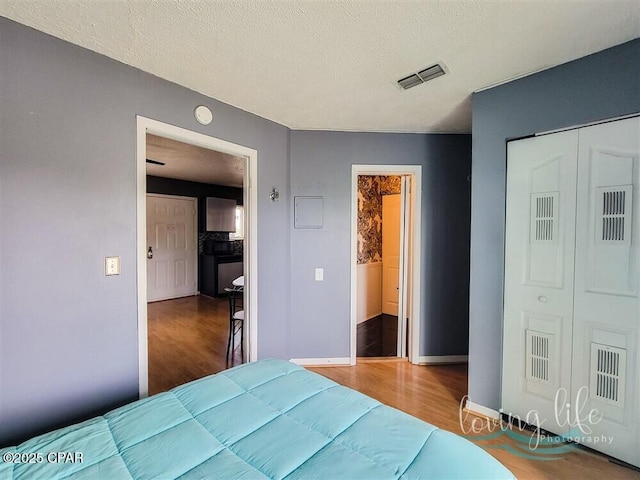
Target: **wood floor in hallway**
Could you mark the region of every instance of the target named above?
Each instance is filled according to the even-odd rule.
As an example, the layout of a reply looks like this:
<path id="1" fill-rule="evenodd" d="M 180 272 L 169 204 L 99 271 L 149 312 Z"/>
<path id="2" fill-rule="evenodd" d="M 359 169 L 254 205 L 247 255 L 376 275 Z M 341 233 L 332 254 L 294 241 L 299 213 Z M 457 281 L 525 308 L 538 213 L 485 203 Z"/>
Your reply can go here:
<path id="1" fill-rule="evenodd" d="M 308 369 L 325 376 L 341 384 L 359 391 L 382 402 L 419 418 L 427 422 L 460 435 L 464 433 L 460 425 L 459 409 L 460 401 L 467 393 L 467 365 L 415 366 L 403 360 L 385 360 L 381 361 L 358 359 L 357 366 L 323 367 L 308 367 Z M 605 456 L 573 446 L 569 447 L 568 452 L 557 455 L 542 455 L 544 447 L 533 453 L 536 459 L 525 458 L 529 453 L 527 445 L 518 444 L 504 433 L 493 440 L 480 440 L 480 436 L 485 435 L 489 432 L 485 429 L 476 435 L 466 436 L 504 464 L 519 480 L 534 479 L 599 479 L 640 480 L 640 472 L 611 463 Z M 470 432 L 473 420 L 479 428 L 481 419 L 470 415 L 462 422 L 466 431 Z M 522 434 L 528 440 L 532 433 L 525 430 Z M 519 451 L 520 456 L 512 452 Z M 549 457 L 557 458 L 549 461 Z"/>
<path id="2" fill-rule="evenodd" d="M 226 353 L 229 323 L 229 305 L 226 297 L 214 298 L 203 296 L 194 296 L 177 299 L 148 303 L 149 390 L 150 395 L 168 390 L 184 383 L 212 374 L 217 373 L 227 368 Z M 241 363 L 239 347 L 233 360 L 236 365 Z"/>

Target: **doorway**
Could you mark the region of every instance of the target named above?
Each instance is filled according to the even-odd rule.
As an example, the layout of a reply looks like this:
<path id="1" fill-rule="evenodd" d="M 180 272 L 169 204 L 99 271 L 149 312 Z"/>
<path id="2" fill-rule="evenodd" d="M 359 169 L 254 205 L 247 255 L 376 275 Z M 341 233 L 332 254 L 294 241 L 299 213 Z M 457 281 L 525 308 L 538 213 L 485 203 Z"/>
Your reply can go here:
<path id="1" fill-rule="evenodd" d="M 243 195 L 244 259 L 245 293 L 244 350 L 247 354 L 246 361 L 254 361 L 257 356 L 257 246 L 255 240 L 255 234 L 257 230 L 257 194 L 254 180 L 257 176 L 257 151 L 248 148 L 205 135 L 139 116 L 137 121 L 137 270 L 139 350 L 139 393 L 141 398 L 148 395 L 149 389 L 148 306 L 148 275 L 147 266 L 148 260 L 147 217 L 147 136 L 151 135 L 157 138 L 180 143 L 196 148 L 211 150 L 240 158 L 243 164 Z M 199 234 L 199 244 L 203 240 Z M 211 165 L 202 166 L 210 169 Z"/>
<path id="2" fill-rule="evenodd" d="M 401 258 L 403 251 L 401 243 L 402 215 L 402 176 L 358 175 L 358 239 L 357 280 L 358 284 L 357 357 L 398 357 L 399 292 L 401 271 Z"/>
<path id="3" fill-rule="evenodd" d="M 230 305 L 226 288 L 231 287 L 232 281 L 243 275 L 243 220 L 236 213 L 243 210 L 244 170 L 245 158 L 231 155 L 147 133 L 147 267 L 148 389 L 150 395 L 166 391 L 180 385 L 221 371 L 245 360 L 243 335 L 232 336 L 234 346 L 230 346 Z M 234 330 L 242 334 L 243 322 L 237 321 Z"/>
<path id="4" fill-rule="evenodd" d="M 419 362 L 420 299 L 420 269 L 413 266 L 420 266 L 421 250 L 421 216 L 421 166 L 363 165 L 352 165 L 351 265 L 351 364 L 356 364 L 356 356 L 378 356 L 407 358 L 413 363 Z"/>

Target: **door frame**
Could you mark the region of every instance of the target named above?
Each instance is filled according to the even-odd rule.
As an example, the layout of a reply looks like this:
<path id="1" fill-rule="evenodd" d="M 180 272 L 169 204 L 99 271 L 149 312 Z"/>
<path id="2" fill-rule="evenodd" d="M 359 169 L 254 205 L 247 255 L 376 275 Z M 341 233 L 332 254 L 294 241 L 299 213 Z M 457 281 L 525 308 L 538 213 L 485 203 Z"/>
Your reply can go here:
<path id="1" fill-rule="evenodd" d="M 163 198 L 171 200 L 172 199 L 187 200 L 192 202 L 195 213 L 193 227 L 194 251 L 193 255 L 194 267 L 194 280 L 195 282 L 194 295 L 198 295 L 198 273 L 199 275 L 198 260 L 198 206 L 197 197 L 182 196 L 176 195 L 152 193 L 147 193 L 146 197 L 152 197 Z M 182 298 L 184 296 L 179 296 L 177 297 L 171 297 L 158 299 L 153 301 L 160 301 L 178 298 Z M 148 297 L 146 302 L 149 302 Z M 184 295 L 189 296 L 191 295 Z"/>
<path id="2" fill-rule="evenodd" d="M 258 341 L 258 308 L 257 207 L 257 150 L 138 115 L 136 115 L 136 163 L 137 197 L 137 300 L 139 382 L 139 397 L 143 398 L 148 396 L 148 334 L 147 311 L 146 206 L 146 135 L 151 134 L 245 158 L 243 190 L 245 214 L 244 263 L 245 287 L 245 327 L 247 331 L 246 340 L 248 344 L 248 361 L 257 361 Z"/>
<path id="3" fill-rule="evenodd" d="M 411 192 L 409 198 L 411 214 L 408 222 L 403 221 L 403 227 L 401 233 L 402 238 L 410 239 L 411 249 L 411 262 L 415 267 L 408 269 L 409 255 L 404 255 L 403 276 L 409 271 L 411 290 L 409 297 L 411 303 L 405 308 L 409 315 L 409 323 L 407 329 L 407 334 L 410 340 L 407 357 L 412 364 L 419 364 L 419 356 L 421 317 L 421 264 L 422 244 L 421 239 L 422 165 L 372 165 L 352 164 L 351 209 L 351 222 L 350 298 L 350 365 L 356 365 L 357 337 L 357 228 L 358 176 L 364 175 L 395 176 L 407 175 L 411 178 Z"/>

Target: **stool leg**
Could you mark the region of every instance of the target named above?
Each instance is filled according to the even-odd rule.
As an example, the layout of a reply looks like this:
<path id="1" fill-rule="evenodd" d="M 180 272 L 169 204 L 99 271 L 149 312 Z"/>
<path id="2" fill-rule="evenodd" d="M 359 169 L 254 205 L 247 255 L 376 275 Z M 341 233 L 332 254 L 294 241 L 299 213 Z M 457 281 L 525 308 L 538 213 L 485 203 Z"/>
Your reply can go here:
<path id="1" fill-rule="evenodd" d="M 229 325 L 229 333 L 227 345 L 227 350 L 226 355 L 228 361 L 229 359 L 229 353 L 230 353 L 233 334 L 233 321 L 231 318 Z"/>
<path id="2" fill-rule="evenodd" d="M 229 354 L 231 350 L 231 346 L 233 334 L 233 330 L 234 324 L 233 319 L 234 301 L 233 294 L 229 292 L 228 296 L 229 302 L 229 310 L 230 314 L 229 319 L 229 334 L 228 338 L 227 347 L 226 358 L 228 364 L 229 358 Z"/>
<path id="3" fill-rule="evenodd" d="M 236 351 L 235 338 L 237 331 L 237 321 L 234 319 L 232 323 L 233 327 L 232 331 L 233 333 L 231 347 L 231 361 L 232 365 L 235 365 L 235 353 Z"/>
<path id="4" fill-rule="evenodd" d="M 243 319 L 240 325 L 241 331 L 241 363 L 244 362 L 244 321 Z"/>

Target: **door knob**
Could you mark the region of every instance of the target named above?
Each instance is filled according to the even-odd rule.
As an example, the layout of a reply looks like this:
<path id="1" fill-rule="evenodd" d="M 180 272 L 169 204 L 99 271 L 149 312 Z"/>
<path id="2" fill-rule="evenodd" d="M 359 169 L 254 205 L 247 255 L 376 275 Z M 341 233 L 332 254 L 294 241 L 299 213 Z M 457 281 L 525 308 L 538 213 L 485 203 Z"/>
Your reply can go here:
<path id="1" fill-rule="evenodd" d="M 546 303 L 548 299 L 547 298 L 546 296 L 542 296 L 542 295 L 538 297 L 538 301 L 544 303 Z"/>
<path id="2" fill-rule="evenodd" d="M 147 257 L 148 259 L 152 259 L 153 257 L 153 251 L 151 246 L 149 246 L 147 252 Z"/>

